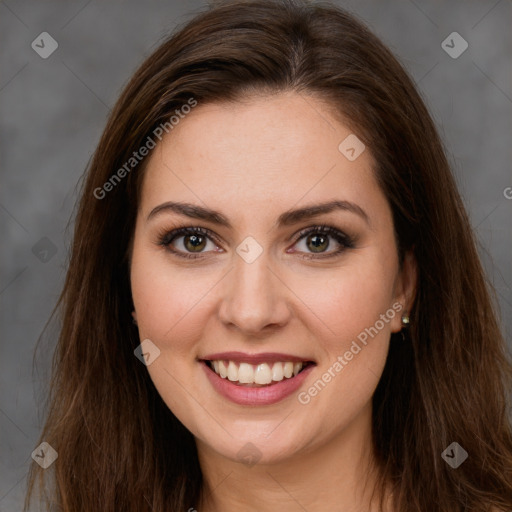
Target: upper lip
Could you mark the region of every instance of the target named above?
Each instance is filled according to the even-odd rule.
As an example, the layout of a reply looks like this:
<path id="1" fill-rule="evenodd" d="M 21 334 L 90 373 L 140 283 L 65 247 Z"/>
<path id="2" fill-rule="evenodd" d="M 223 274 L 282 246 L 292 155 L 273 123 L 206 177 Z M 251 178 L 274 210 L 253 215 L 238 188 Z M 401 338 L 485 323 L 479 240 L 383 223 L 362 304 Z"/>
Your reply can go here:
<path id="1" fill-rule="evenodd" d="M 216 360 L 243 362 L 251 364 L 258 364 L 268 362 L 314 362 L 311 358 L 303 357 L 280 353 L 272 353 L 268 352 L 266 353 L 250 354 L 237 351 L 232 351 L 230 352 L 226 352 L 210 354 L 204 357 L 198 358 L 201 360 L 205 360 L 209 361 Z"/>

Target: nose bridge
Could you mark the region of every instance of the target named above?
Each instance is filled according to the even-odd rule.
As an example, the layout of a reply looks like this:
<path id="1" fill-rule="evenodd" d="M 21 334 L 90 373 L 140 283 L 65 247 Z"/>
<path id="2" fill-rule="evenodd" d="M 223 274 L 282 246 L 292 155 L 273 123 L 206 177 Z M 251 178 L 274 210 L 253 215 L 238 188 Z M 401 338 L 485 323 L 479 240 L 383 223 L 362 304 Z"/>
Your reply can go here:
<path id="1" fill-rule="evenodd" d="M 221 318 L 224 323 L 236 325 L 239 329 L 249 332 L 256 333 L 271 324 L 282 324 L 285 319 L 287 309 L 281 283 L 272 270 L 268 251 L 264 250 L 254 259 L 245 256 L 256 249 L 249 245 L 249 251 L 244 254 L 243 250 L 248 248 L 242 242 L 238 249 L 239 253 L 234 256 L 234 268 L 230 275 L 221 309 Z"/>

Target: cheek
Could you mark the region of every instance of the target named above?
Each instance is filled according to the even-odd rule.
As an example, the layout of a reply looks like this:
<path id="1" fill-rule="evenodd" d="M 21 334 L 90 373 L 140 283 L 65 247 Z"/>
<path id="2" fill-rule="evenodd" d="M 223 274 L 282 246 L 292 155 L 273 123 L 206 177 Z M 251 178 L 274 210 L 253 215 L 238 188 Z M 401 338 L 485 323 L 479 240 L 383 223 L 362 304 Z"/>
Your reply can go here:
<path id="1" fill-rule="evenodd" d="M 194 357 L 194 341 L 200 337 L 201 322 L 193 320 L 201 309 L 201 298 L 205 293 L 204 289 L 200 289 L 183 270 L 177 269 L 170 270 L 171 266 L 166 256 L 153 248 L 138 246 L 134 244 L 130 277 L 133 300 L 136 312 L 140 341 L 148 339 L 157 346 L 160 352 L 158 357 L 146 368 L 161 397 L 172 411 L 186 416 L 187 407 L 192 406 L 187 402 L 188 394 L 183 391 L 192 367 L 196 364 Z"/>
<path id="2" fill-rule="evenodd" d="M 377 328 L 388 334 L 391 328 L 390 322 L 394 316 L 395 312 L 392 308 L 393 298 L 394 266 L 393 261 L 386 263 L 369 258 L 362 259 L 327 276 L 327 274 L 300 280 L 300 286 L 295 288 L 297 293 L 320 321 L 329 337 L 334 337 L 335 341 L 330 344 L 329 350 L 343 348 L 345 344 L 378 322 Z M 381 315 L 385 315 L 384 326 L 380 320 Z"/>
<path id="3" fill-rule="evenodd" d="M 313 282 L 301 281 L 301 288 L 298 294 L 321 321 L 322 333 L 318 341 L 322 347 L 324 355 L 319 375 L 321 382 L 316 386 L 319 391 L 311 390 L 312 397 L 322 389 L 324 384 L 329 388 L 324 398 L 325 402 L 340 403 L 347 414 L 351 403 L 355 412 L 360 405 L 371 397 L 380 378 L 387 356 L 393 319 L 399 314 L 393 308 L 393 285 L 397 262 L 391 257 L 387 259 L 380 257 L 376 250 L 375 257 L 365 257 L 338 271 L 334 276 L 317 281 L 314 288 Z"/>
<path id="4" fill-rule="evenodd" d="M 202 273 L 196 269 L 188 269 L 174 265 L 171 272 L 171 265 L 166 254 L 155 251 L 153 248 L 135 247 L 132 260 L 131 279 L 132 295 L 141 339 L 149 338 L 157 344 L 162 352 L 172 349 L 175 354 L 183 353 L 190 356 L 190 345 L 194 339 L 198 339 L 206 321 L 199 321 L 208 304 L 208 291 L 214 288 L 215 283 L 211 271 Z"/>

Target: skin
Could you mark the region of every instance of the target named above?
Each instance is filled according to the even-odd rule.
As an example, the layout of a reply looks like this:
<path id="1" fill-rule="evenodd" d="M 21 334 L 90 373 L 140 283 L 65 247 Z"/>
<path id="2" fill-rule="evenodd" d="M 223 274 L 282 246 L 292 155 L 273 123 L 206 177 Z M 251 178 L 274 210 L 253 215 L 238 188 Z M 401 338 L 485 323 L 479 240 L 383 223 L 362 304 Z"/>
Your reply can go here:
<path id="1" fill-rule="evenodd" d="M 269 96 L 249 96 L 243 102 L 199 105 L 166 136 L 149 157 L 135 230 L 131 266 L 131 287 L 141 341 L 148 338 L 159 348 L 160 354 L 147 369 L 164 402 L 195 437 L 205 482 L 202 504 L 190 504 L 200 512 L 263 511 L 344 511 L 375 510 L 368 502 L 373 481 L 371 439 L 371 399 L 384 367 L 391 333 L 401 331 L 401 312 L 410 310 L 414 298 L 417 273 L 414 258 L 408 254 L 400 270 L 390 207 L 373 174 L 374 162 L 368 147 L 355 161 L 349 161 L 337 147 L 352 131 L 331 115 L 329 107 L 315 97 L 290 92 Z M 300 356 L 318 363 L 299 390 L 306 391 L 344 354 L 360 333 L 371 326 L 398 301 L 404 308 L 378 332 L 308 404 L 300 403 L 295 393 L 274 405 L 244 406 L 230 402 L 215 392 L 197 358 L 217 352 L 237 350 L 248 353 L 279 352 Z M 191 260 L 174 255 L 158 243 L 159 233 L 183 226 L 200 226 L 212 230 L 222 243 L 207 240 L 202 252 L 204 259 Z M 355 246 L 327 259 L 301 259 L 300 255 L 316 255 L 314 244 L 297 235 L 303 228 L 326 224 L 356 238 Z M 273 225 L 283 211 L 337 199 L 354 202 L 366 212 L 370 223 L 351 211 L 335 211 L 279 228 Z M 147 219 L 153 208 L 167 201 L 188 202 L 220 211 L 233 224 L 233 229 L 166 211 Z M 249 235 L 264 249 L 261 255 L 250 265 L 236 253 L 236 247 Z M 261 457 L 255 466 L 242 463 L 238 453 L 249 441 L 258 448 Z M 185 254 L 194 250 L 180 234 L 171 247 Z M 333 253 L 341 245 L 332 237 L 322 247 L 323 253 Z"/>

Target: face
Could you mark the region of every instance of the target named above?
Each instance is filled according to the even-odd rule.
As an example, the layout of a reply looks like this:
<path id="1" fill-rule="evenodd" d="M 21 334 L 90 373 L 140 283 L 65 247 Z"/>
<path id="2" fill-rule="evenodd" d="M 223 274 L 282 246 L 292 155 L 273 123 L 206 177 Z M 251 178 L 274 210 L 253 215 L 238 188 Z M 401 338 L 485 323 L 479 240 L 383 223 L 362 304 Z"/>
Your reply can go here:
<path id="1" fill-rule="evenodd" d="M 289 460 L 341 438 L 362 418 L 371 418 L 371 399 L 385 364 L 390 334 L 401 330 L 401 316 L 410 306 L 415 277 L 414 263 L 409 256 L 400 271 L 390 207 L 375 179 L 370 148 L 362 149 L 352 139 L 338 147 L 353 132 L 330 115 L 331 109 L 314 97 L 289 93 L 265 97 L 253 97 L 241 103 L 197 105 L 154 149 L 147 164 L 135 230 L 131 266 L 131 287 L 140 337 L 153 355 L 146 369 L 165 403 L 195 437 L 200 447 L 235 461 L 254 448 L 261 463 Z M 339 205 L 330 209 L 291 213 L 327 203 Z M 174 203 L 192 205 L 181 211 Z"/>

